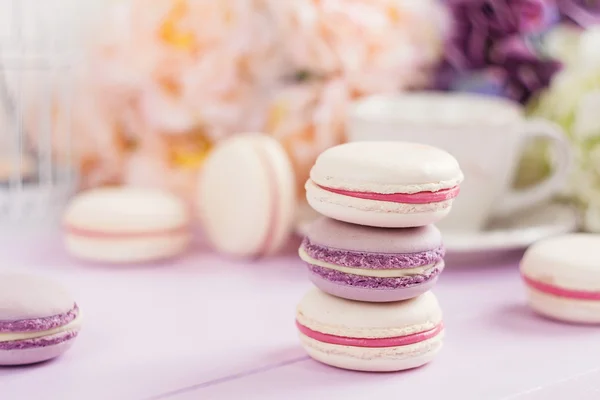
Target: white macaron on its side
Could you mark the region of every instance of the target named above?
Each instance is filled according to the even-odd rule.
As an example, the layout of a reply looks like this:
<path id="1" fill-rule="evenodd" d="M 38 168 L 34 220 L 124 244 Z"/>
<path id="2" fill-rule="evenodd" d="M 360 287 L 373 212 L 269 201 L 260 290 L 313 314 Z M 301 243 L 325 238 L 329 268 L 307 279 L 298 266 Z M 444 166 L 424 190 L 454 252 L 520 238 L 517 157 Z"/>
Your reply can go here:
<path id="1" fill-rule="evenodd" d="M 198 215 L 207 237 L 217 251 L 235 257 L 258 257 L 273 254 L 284 244 L 290 233 L 294 222 L 294 213 L 296 202 L 294 173 L 291 163 L 283 147 L 272 137 L 258 133 L 244 133 L 235 136 L 218 144 L 209 155 L 203 166 L 198 187 L 197 201 Z"/>

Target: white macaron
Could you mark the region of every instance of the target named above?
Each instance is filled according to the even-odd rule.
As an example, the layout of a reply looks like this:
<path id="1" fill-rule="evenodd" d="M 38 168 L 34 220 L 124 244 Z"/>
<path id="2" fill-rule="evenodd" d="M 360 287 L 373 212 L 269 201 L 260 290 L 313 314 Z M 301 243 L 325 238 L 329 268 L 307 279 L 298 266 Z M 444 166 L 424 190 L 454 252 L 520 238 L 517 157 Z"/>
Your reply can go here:
<path id="1" fill-rule="evenodd" d="M 157 190 L 126 187 L 94 189 L 80 194 L 72 199 L 65 212 L 63 221 L 65 232 L 66 249 L 74 256 L 88 261 L 115 263 L 134 263 L 158 260 L 173 257 L 183 252 L 190 242 L 190 215 L 183 201 L 173 194 Z"/>
<path id="2" fill-rule="evenodd" d="M 600 323 L 600 257 L 599 253 L 600 245 L 600 235 L 580 233 L 574 233 L 550 238 L 536 243 L 527 250 L 520 264 L 521 274 L 527 289 L 529 303 L 533 310 L 547 317 L 563 321 L 578 323 Z"/>
<path id="3" fill-rule="evenodd" d="M 246 133 L 237 135 L 218 144 L 209 155 L 202 168 L 197 197 L 198 213 L 204 230 L 208 238 L 218 252 L 237 257 L 255 257 L 273 254 L 284 244 L 290 233 L 294 222 L 294 211 L 296 203 L 294 174 L 291 163 L 282 146 L 274 139 L 266 135 L 257 133 Z"/>
<path id="4" fill-rule="evenodd" d="M 306 182 L 307 200 L 314 209 L 325 216 L 342 221 L 366 226 L 398 228 L 422 226 L 437 222 L 449 213 L 454 199 L 459 194 L 459 185 L 464 178 L 456 158 L 441 149 L 421 144 L 395 141 L 393 142 L 354 142 L 341 145 L 328 149 L 319 156 L 310 173 L 310 179 Z"/>
<path id="5" fill-rule="evenodd" d="M 296 322 L 302 344 L 310 356 L 316 360 L 329 365 L 345 369 L 376 372 L 405 370 L 421 366 L 431 361 L 441 348 L 444 331 L 442 320 L 442 313 L 436 298 L 430 291 L 406 301 L 384 303 L 373 303 L 348 300 L 332 296 L 315 288 L 308 292 L 297 307 Z"/>

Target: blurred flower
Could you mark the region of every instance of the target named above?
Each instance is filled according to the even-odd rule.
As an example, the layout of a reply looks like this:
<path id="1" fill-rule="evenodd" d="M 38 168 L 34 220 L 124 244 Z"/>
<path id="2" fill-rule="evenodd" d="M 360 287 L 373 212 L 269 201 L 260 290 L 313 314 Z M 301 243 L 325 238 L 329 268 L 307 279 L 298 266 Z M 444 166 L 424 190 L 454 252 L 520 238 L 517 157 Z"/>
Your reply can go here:
<path id="1" fill-rule="evenodd" d="M 89 184 L 121 183 L 165 188 L 191 200 L 196 176 L 213 143 L 240 132 L 265 131 L 282 142 L 294 163 L 299 186 L 303 186 L 311 166 L 320 152 L 344 140 L 343 122 L 347 101 L 362 95 L 430 86 L 431 72 L 442 55 L 442 35 L 447 27 L 446 8 L 436 0 L 323 0 L 290 1 L 276 0 L 120 0 L 114 5 L 99 34 L 91 41 L 86 58 L 87 72 L 78 84 L 74 107 L 77 123 L 74 134 L 84 177 Z"/>
<path id="2" fill-rule="evenodd" d="M 101 95 L 85 77 L 81 70 L 74 74 L 74 93 L 67 93 L 64 85 L 44 94 L 50 97 L 40 96 L 38 79 L 26 80 L 23 89 L 23 102 L 26 108 L 24 112 L 27 118 L 23 121 L 29 144 L 38 155 L 42 163 L 51 161 L 56 168 L 73 168 L 80 177 L 78 182 L 81 187 L 86 188 L 104 184 L 113 184 L 119 182 L 129 143 L 115 120 L 113 115 L 99 99 Z"/>
<path id="3" fill-rule="evenodd" d="M 339 144 L 343 141 L 345 109 L 348 99 L 348 88 L 342 80 L 333 80 L 326 82 L 315 82 L 304 84 L 291 84 L 278 89 L 275 93 L 268 108 L 265 131 L 280 141 L 290 156 L 294 166 L 299 192 L 303 197 L 304 189 L 304 184 L 308 178 L 310 169 L 321 152 L 328 148 Z"/>
<path id="4" fill-rule="evenodd" d="M 541 43 L 542 49 L 540 50 L 550 58 L 560 60 L 563 64 L 567 66 L 578 60 L 579 41 L 581 34 L 581 28 L 570 24 L 558 24 L 545 34 Z"/>
<path id="5" fill-rule="evenodd" d="M 98 80 L 109 97 L 108 101 L 116 108 L 128 133 L 137 137 L 153 134 L 184 134 L 202 127 L 210 139 L 216 140 L 234 131 L 248 127 L 255 118 L 257 102 L 253 86 L 281 73 L 270 68 L 273 55 L 274 36 L 269 26 L 263 23 L 263 11 L 260 0 L 225 0 L 216 2 L 208 0 L 155 0 L 150 7 L 144 0 L 133 0 L 118 5 L 104 31 L 105 35 L 95 46 L 91 62 L 95 67 L 94 79 Z"/>
<path id="6" fill-rule="evenodd" d="M 101 31 L 89 42 L 82 74 L 76 81 L 71 110 L 66 102 L 57 98 L 54 102 L 53 136 L 55 151 L 58 155 L 73 152 L 82 175 L 84 187 L 118 183 L 146 182 L 154 175 L 157 186 L 173 186 L 177 193 L 184 184 L 163 185 L 171 176 L 178 182 L 180 176 L 196 173 L 211 143 L 239 131 L 259 129 L 263 124 L 265 103 L 261 102 L 256 90 L 284 72 L 278 71 L 272 26 L 264 23 L 265 14 L 262 0 L 156 0 L 151 3 L 141 0 L 118 1 L 110 11 Z M 65 139 L 69 130 L 63 129 L 69 115 L 73 116 L 73 144 Z M 164 171 L 140 178 L 141 165 L 148 165 L 148 171 Z M 31 111 L 30 124 L 39 123 L 39 113 Z M 45 102 L 31 100 L 31 107 L 44 108 Z M 128 160 L 132 153 L 135 161 Z M 150 163 L 151 156 L 158 158 Z M 198 146 L 191 143 L 204 143 Z"/>
<path id="7" fill-rule="evenodd" d="M 438 69 L 436 85 L 438 89 L 469 90 L 474 86 L 469 79 L 475 79 L 475 91 L 479 91 L 482 77 L 487 77 L 485 84 L 491 79 L 493 84 L 493 94 L 504 96 L 524 103 L 534 94 L 548 85 L 551 78 L 561 66 L 555 60 L 545 58 L 536 50 L 535 39 L 557 21 L 557 10 L 550 2 L 541 0 L 508 0 L 502 1 L 480 0 L 447 0 L 454 22 L 444 50 L 444 61 Z"/>
<path id="8" fill-rule="evenodd" d="M 559 123 L 565 130 L 572 144 L 575 157 L 575 163 L 570 181 L 565 194 L 586 208 L 586 226 L 600 232 L 598 217 L 600 213 L 600 119 L 597 114 L 600 109 L 600 63 L 594 56 L 587 53 L 594 44 L 599 43 L 600 33 L 600 27 L 582 32 L 572 61 L 566 68 L 555 77 L 550 88 L 541 95 L 538 101 L 532 104 L 532 114 L 544 117 Z M 547 158 L 540 161 L 547 162 Z"/>
<path id="9" fill-rule="evenodd" d="M 570 20 L 582 27 L 589 27 L 600 23 L 600 0 L 556 0 L 562 16 L 569 20 Z"/>
<path id="10" fill-rule="evenodd" d="M 192 208 L 196 194 L 199 167 L 208 151 L 208 143 L 203 142 L 204 138 L 199 137 L 197 143 L 181 143 L 181 137 L 174 142 L 166 141 L 161 143 L 147 144 L 135 150 L 127 160 L 124 170 L 123 184 L 131 186 L 158 188 L 174 193 L 184 200 Z"/>
<path id="11" fill-rule="evenodd" d="M 296 78 L 343 78 L 353 92 L 361 94 L 390 91 L 411 87 L 427 85 L 432 65 L 437 62 L 441 54 L 441 38 L 447 24 L 444 7 L 435 0 L 330 0 L 296 1 L 267 0 L 281 36 L 285 57 L 292 67 L 289 75 Z"/>

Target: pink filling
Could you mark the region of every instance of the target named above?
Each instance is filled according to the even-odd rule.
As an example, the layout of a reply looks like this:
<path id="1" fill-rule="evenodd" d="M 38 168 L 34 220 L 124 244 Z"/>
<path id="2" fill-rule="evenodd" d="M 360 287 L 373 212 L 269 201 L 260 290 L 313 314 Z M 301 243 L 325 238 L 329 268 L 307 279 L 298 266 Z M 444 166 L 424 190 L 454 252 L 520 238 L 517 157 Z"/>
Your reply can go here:
<path id="1" fill-rule="evenodd" d="M 187 233 L 188 227 L 184 226 L 170 229 L 158 230 L 142 232 L 143 231 L 135 232 L 110 232 L 90 230 L 67 225 L 65 229 L 67 233 L 84 237 L 104 239 L 121 238 L 127 239 L 134 238 L 141 238 L 161 236 L 170 235 Z"/>
<path id="2" fill-rule="evenodd" d="M 312 330 L 296 321 L 296 325 L 301 333 L 310 338 L 320 342 L 338 345 L 371 348 L 391 347 L 402 346 L 418 343 L 434 337 L 440 333 L 443 329 L 443 323 L 441 322 L 431 330 L 404 336 L 384 338 L 355 338 L 331 335 Z"/>
<path id="3" fill-rule="evenodd" d="M 452 199 L 458 196 L 459 192 L 459 186 L 457 186 L 435 192 L 427 192 L 427 191 L 410 194 L 404 193 L 396 193 L 386 194 L 367 192 L 361 192 L 330 188 L 318 185 L 322 189 L 330 192 L 346 196 L 357 198 L 398 203 L 417 204 L 423 204 L 440 202 Z"/>
<path id="4" fill-rule="evenodd" d="M 562 288 L 545 283 L 537 281 L 523 275 L 524 282 L 530 287 L 541 292 L 559 297 L 561 297 L 579 300 L 600 300 L 600 292 L 583 291 L 567 289 Z"/>

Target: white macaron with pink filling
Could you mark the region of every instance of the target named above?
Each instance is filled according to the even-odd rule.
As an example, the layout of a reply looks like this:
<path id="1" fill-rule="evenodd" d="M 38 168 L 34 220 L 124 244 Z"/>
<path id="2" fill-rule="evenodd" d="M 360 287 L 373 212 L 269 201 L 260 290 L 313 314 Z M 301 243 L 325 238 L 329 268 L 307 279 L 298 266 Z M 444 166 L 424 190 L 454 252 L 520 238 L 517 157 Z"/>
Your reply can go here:
<path id="1" fill-rule="evenodd" d="M 63 220 L 66 248 L 71 255 L 81 259 L 95 262 L 118 263 L 136 263 L 160 260 L 177 256 L 185 250 L 190 241 L 190 215 L 185 203 L 173 194 L 159 190 L 128 187 L 97 188 L 81 193 L 72 199 L 65 212 Z"/>
<path id="2" fill-rule="evenodd" d="M 424 226 L 439 221 L 449 213 L 453 202 L 459 192 L 459 186 L 463 179 L 463 174 L 455 158 L 443 150 L 423 144 L 403 142 L 385 142 L 354 142 L 341 145 L 328 149 L 319 156 L 310 173 L 310 179 L 306 182 L 307 199 L 310 205 L 318 212 L 328 217 L 342 221 L 367 226 L 397 228 Z"/>
<path id="3" fill-rule="evenodd" d="M 524 255 L 520 265 L 521 275 L 526 286 L 529 304 L 533 310 L 542 315 L 554 319 L 568 322 L 600 324 L 600 257 L 598 251 L 600 247 L 600 234 L 573 233 L 554 237 L 538 242 L 529 248 Z"/>
<path id="4" fill-rule="evenodd" d="M 444 332 L 442 313 L 435 295 L 431 291 L 406 301 L 382 303 L 362 302 L 344 299 L 327 294 L 317 289 L 311 289 L 297 306 L 296 323 L 302 345 L 311 357 L 325 364 L 345 369 L 374 372 L 397 371 L 419 367 L 432 361 L 441 349 Z"/>
<path id="5" fill-rule="evenodd" d="M 242 133 L 220 143 L 214 148 L 203 165 L 198 188 L 197 200 L 198 214 L 204 231 L 208 239 L 215 249 L 221 253 L 235 257 L 261 257 L 277 252 L 289 236 L 293 225 L 296 203 L 294 172 L 290 161 L 282 146 L 272 137 L 258 133 Z"/>

